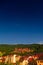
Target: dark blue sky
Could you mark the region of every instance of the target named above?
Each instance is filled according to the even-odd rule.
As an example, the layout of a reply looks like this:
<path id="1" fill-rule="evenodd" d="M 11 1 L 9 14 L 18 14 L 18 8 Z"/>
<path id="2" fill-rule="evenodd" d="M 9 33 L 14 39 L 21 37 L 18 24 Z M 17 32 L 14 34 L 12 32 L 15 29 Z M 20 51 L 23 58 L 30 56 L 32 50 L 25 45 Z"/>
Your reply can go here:
<path id="1" fill-rule="evenodd" d="M 43 42 L 43 1 L 39 0 L 29 0 L 31 1 L 27 0 L 23 1 L 25 0 L 15 0 L 17 1 L 11 0 L 1 0 L 0 3 L 0 43 L 10 43 L 8 44 L 13 43 L 32 43 L 36 42 L 34 43 L 39 42 Z"/>

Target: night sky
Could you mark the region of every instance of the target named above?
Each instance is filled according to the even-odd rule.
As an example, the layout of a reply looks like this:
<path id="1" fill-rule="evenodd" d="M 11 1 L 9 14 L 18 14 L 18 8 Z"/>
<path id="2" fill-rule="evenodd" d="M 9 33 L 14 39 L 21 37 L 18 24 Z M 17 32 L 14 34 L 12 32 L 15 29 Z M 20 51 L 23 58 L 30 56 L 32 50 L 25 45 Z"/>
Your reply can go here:
<path id="1" fill-rule="evenodd" d="M 41 0 L 15 0 L 17 1 L 13 0 L 0 0 L 0 43 L 1 43 L 5 44 L 4 43 L 8 44 L 6 43 L 10 44 L 15 43 L 13 44 L 17 43 L 15 44 L 19 43 L 21 44 L 25 43 L 23 44 L 30 43 L 38 43 L 43 42 L 43 1 Z"/>

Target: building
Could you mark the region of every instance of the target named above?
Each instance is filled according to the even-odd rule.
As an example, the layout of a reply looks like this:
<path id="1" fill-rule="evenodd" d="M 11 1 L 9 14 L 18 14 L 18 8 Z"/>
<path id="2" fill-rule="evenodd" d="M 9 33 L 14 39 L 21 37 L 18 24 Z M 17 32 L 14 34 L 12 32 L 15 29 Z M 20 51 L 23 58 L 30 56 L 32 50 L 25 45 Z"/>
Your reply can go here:
<path id="1" fill-rule="evenodd" d="M 19 65 L 28 65 L 28 63 L 27 56 L 23 56 L 22 58 L 21 56 L 20 63 Z"/>
<path id="2" fill-rule="evenodd" d="M 0 57 L 0 64 L 2 61 L 2 57 Z"/>
<path id="3" fill-rule="evenodd" d="M 10 64 L 11 63 L 15 64 L 17 64 L 15 63 L 19 61 L 21 56 L 15 54 L 11 54 L 7 56 L 6 55 L 5 64 L 8 63 Z"/>
<path id="4" fill-rule="evenodd" d="M 43 65 L 43 60 L 37 60 L 37 65 Z"/>
<path id="5" fill-rule="evenodd" d="M 36 61 L 37 63 L 37 65 L 43 65 L 43 56 L 42 56 Z"/>

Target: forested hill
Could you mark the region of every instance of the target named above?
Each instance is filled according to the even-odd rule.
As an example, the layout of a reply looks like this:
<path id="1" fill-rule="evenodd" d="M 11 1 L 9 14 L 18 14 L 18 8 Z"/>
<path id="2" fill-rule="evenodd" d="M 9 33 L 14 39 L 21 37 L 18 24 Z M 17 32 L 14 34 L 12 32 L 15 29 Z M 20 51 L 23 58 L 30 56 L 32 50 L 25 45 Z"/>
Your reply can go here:
<path id="1" fill-rule="evenodd" d="M 42 53 L 43 51 L 43 44 L 17 44 L 13 45 L 5 44 L 0 44 L 0 51 L 2 52 L 6 52 L 6 54 L 10 53 L 12 51 L 16 48 L 29 48 L 34 50 L 33 54 L 34 53 Z"/>

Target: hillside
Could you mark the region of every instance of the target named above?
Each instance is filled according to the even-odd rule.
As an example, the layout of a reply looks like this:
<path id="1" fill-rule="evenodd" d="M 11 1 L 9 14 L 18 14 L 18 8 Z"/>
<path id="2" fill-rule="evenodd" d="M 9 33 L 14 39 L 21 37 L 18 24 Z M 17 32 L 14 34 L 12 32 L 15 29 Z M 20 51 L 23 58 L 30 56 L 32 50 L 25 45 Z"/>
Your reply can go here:
<path id="1" fill-rule="evenodd" d="M 41 44 L 20 44 L 12 45 L 4 44 L 0 44 L 0 52 L 5 53 L 2 55 L 6 55 L 12 53 L 10 52 L 16 53 L 14 52 L 13 52 L 15 48 L 19 49 L 17 48 L 23 48 L 21 49 L 25 48 L 29 48 L 35 51 L 33 52 L 28 52 L 29 54 L 42 53 L 43 51 L 43 44 L 39 45 Z"/>

